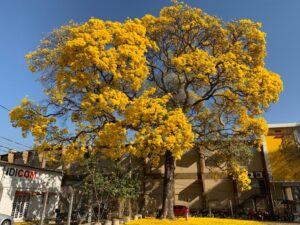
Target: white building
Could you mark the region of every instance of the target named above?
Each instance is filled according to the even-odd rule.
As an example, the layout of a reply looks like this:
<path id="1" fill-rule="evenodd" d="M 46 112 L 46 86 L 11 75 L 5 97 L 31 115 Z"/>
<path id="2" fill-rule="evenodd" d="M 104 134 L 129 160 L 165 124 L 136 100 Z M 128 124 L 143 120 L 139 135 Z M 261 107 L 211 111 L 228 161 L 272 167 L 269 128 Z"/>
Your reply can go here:
<path id="1" fill-rule="evenodd" d="M 59 196 L 62 178 L 62 171 L 52 170 L 43 168 L 39 168 L 23 164 L 23 165 L 1 161 L 0 162 L 0 213 L 13 216 L 15 221 L 32 220 L 37 220 L 41 217 L 43 209 L 43 204 L 46 197 L 46 193 L 48 192 L 48 199 L 45 212 L 46 218 L 55 217 L 55 210 L 58 206 Z"/>

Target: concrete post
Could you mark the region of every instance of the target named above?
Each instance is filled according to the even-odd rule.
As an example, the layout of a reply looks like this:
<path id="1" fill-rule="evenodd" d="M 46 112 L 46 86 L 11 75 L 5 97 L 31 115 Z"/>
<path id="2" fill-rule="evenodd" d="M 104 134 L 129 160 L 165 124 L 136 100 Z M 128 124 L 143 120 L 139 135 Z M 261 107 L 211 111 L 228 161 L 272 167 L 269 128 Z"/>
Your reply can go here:
<path id="1" fill-rule="evenodd" d="M 8 162 L 10 163 L 14 163 L 15 150 L 14 152 L 14 150 L 10 150 L 8 153 Z"/>
<path id="2" fill-rule="evenodd" d="M 120 223 L 119 219 L 113 219 L 112 221 L 112 225 L 119 225 Z"/>
<path id="3" fill-rule="evenodd" d="M 26 165 L 28 164 L 28 161 L 29 155 L 28 151 L 24 151 L 22 154 L 23 163 Z"/>
<path id="4" fill-rule="evenodd" d="M 138 220 L 139 219 L 138 215 L 134 215 L 134 220 Z"/>
<path id="5" fill-rule="evenodd" d="M 112 225 L 112 222 L 110 220 L 106 220 L 104 223 L 104 225 Z"/>

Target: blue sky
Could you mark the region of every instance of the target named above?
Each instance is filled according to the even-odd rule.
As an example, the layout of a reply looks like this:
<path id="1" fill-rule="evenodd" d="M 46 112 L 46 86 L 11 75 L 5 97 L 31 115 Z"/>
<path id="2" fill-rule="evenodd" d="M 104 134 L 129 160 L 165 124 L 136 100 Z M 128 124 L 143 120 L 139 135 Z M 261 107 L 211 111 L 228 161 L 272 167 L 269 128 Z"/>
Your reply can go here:
<path id="1" fill-rule="evenodd" d="M 129 18 L 141 17 L 145 14 L 158 15 L 160 8 L 171 4 L 169 0 L 47 0 L 0 0 L 0 80 L 0 104 L 8 108 L 18 105 L 24 96 L 37 101 L 43 98 L 40 84 L 36 80 L 38 75 L 29 73 L 24 57 L 28 52 L 34 50 L 44 35 L 71 20 L 78 22 L 84 22 L 93 16 L 104 20 L 121 21 Z M 269 123 L 300 122 L 300 106 L 299 102 L 300 94 L 300 73 L 298 68 L 300 64 L 300 0 L 189 0 L 185 0 L 189 5 L 202 8 L 208 14 L 220 17 L 226 21 L 248 18 L 263 24 L 263 29 L 267 34 L 267 52 L 266 65 L 268 69 L 280 74 L 284 84 L 284 91 L 281 95 L 279 103 L 272 105 L 269 111 L 264 115 Z M 2 136 L 32 147 L 33 141 L 31 137 L 23 139 L 20 130 L 11 127 L 7 111 L 0 107 L 0 151 L 2 146 L 14 147 L 20 151 L 25 148 L 3 139 Z"/>

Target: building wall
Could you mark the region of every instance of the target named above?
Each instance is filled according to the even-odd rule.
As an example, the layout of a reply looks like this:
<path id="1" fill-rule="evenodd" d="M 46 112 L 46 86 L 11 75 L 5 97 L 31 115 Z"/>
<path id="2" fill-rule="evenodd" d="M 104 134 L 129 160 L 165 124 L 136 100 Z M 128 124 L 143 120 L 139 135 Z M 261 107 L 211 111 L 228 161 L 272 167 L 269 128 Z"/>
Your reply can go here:
<path id="1" fill-rule="evenodd" d="M 290 191 L 294 198 L 297 191 L 296 187 L 300 187 L 300 150 L 297 146 L 294 135 L 295 127 L 269 128 L 269 133 L 266 137 L 266 142 L 262 151 L 253 148 L 253 157 L 247 167 L 248 171 L 253 174 L 251 186 L 251 190 L 243 192 L 239 191 L 238 185 L 215 167 L 213 174 L 211 170 L 214 166 L 202 160 L 197 152 L 191 151 L 183 155 L 182 159 L 176 161 L 174 195 L 175 193 L 175 204 L 188 205 L 191 210 L 208 210 L 229 209 L 231 202 L 235 208 L 254 209 L 252 210 L 264 209 L 271 210 L 272 206 L 271 199 L 275 200 L 273 206 L 281 201 L 287 200 L 287 193 Z M 146 208 L 155 211 L 162 207 L 163 175 L 164 171 L 163 160 L 158 168 L 153 168 L 147 172 L 146 189 Z"/>
<path id="2" fill-rule="evenodd" d="M 26 219 L 39 219 L 41 215 L 42 209 L 43 195 L 47 189 L 49 193 L 49 198 L 46 212 L 46 216 L 49 217 L 54 215 L 54 211 L 57 207 L 62 177 L 61 173 L 54 172 L 32 168 L 13 164 L 0 164 L 0 180 L 2 192 L 0 196 L 0 212 L 7 215 L 11 215 L 13 207 L 13 203 L 14 199 L 18 193 L 25 193 L 31 195 L 30 200 L 27 217 Z M 36 177 L 34 179 L 22 177 L 14 176 L 10 176 L 6 171 L 10 168 L 26 171 L 24 170 L 32 171 L 36 173 Z"/>
<path id="3" fill-rule="evenodd" d="M 192 209 L 197 209 L 201 208 L 202 204 L 202 186 L 199 173 L 200 169 L 200 158 L 198 152 L 194 151 L 191 151 L 184 154 L 181 159 L 176 161 L 175 180 L 174 184 L 175 204 L 182 205 L 188 205 Z M 147 179 L 146 180 L 145 192 L 146 196 L 146 208 L 148 209 L 149 213 L 153 213 L 157 210 L 162 207 L 162 200 L 163 182 L 164 164 L 163 166 L 164 159 L 162 159 L 159 166 L 155 168 L 149 168 L 146 174 Z"/>
<path id="4" fill-rule="evenodd" d="M 188 205 L 191 211 L 196 211 L 209 208 L 214 209 L 218 209 L 229 208 L 230 204 L 229 201 L 234 202 L 233 180 L 223 176 L 216 178 L 212 176 L 210 171 L 206 167 L 203 172 L 204 180 L 201 179 L 201 161 L 199 153 L 196 151 L 191 151 L 184 154 L 181 159 L 176 161 L 175 179 L 174 183 L 175 205 Z M 147 175 L 146 186 L 146 207 L 150 212 L 154 212 L 162 206 L 163 177 L 164 168 L 162 159 L 161 164 L 156 168 L 151 168 Z"/>
<path id="5" fill-rule="evenodd" d="M 268 134 L 265 139 L 265 143 L 264 150 L 269 177 L 269 183 L 270 191 L 273 202 L 273 209 L 276 214 L 281 215 L 293 215 L 296 222 L 300 222 L 300 145 L 299 132 L 300 124 L 279 124 L 277 125 L 273 125 L 269 130 Z"/>
<path id="6" fill-rule="evenodd" d="M 228 209 L 230 204 L 230 201 L 234 203 L 234 192 L 233 187 L 234 189 L 233 179 L 221 178 L 219 179 L 205 179 L 206 193 L 206 195 L 207 207 L 213 210 L 216 209 Z"/>
<path id="7" fill-rule="evenodd" d="M 300 150 L 297 146 L 295 139 L 294 132 L 294 128 L 275 128 L 269 130 L 269 133 L 266 138 L 267 150 L 268 158 L 269 158 L 272 176 L 272 181 L 296 181 L 300 182 Z"/>
<path id="8" fill-rule="evenodd" d="M 250 191 L 240 192 L 235 182 L 220 170 L 211 166 L 209 167 L 205 165 L 205 161 L 201 159 L 199 153 L 195 151 L 191 151 L 184 154 L 181 159 L 176 161 L 175 180 L 174 192 L 175 196 L 175 204 L 180 205 L 187 205 L 193 211 L 212 209 L 210 210 L 229 209 L 231 204 L 235 207 L 242 205 L 246 208 L 254 208 L 253 204 L 259 205 L 257 206 L 263 209 L 267 207 L 265 186 L 265 177 L 259 179 L 253 178 L 252 181 L 252 188 Z M 146 185 L 146 207 L 149 211 L 154 212 L 163 206 L 161 201 L 163 188 L 163 176 L 164 170 L 163 159 L 157 168 L 151 168 L 146 175 L 147 176 Z M 259 172 L 264 172 L 264 168 L 262 152 L 255 149 L 253 152 L 253 156 L 248 167 L 248 170 L 254 173 Z M 255 202 L 251 199 L 255 197 Z M 211 171 L 212 167 L 214 172 Z"/>
<path id="9" fill-rule="evenodd" d="M 268 160 L 271 176 L 270 183 L 270 189 L 275 200 L 289 200 L 286 192 L 289 187 L 300 187 L 300 149 L 296 142 L 295 131 L 297 129 L 297 125 L 296 127 L 281 127 L 269 129 L 269 132 L 266 138 L 266 148 L 265 150 L 269 160 Z"/>

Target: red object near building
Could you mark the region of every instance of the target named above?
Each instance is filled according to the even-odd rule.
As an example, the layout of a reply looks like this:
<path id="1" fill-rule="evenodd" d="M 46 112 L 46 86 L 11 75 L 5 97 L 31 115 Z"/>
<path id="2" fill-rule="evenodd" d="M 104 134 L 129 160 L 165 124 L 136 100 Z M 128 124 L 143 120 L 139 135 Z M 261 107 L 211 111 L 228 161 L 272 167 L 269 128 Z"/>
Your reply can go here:
<path id="1" fill-rule="evenodd" d="M 189 210 L 190 209 L 186 206 L 182 205 L 175 205 L 174 208 L 174 213 L 176 217 L 185 217 L 187 221 Z"/>

